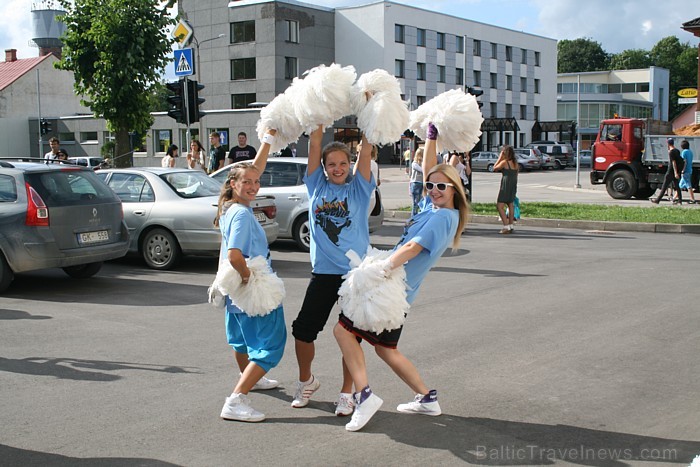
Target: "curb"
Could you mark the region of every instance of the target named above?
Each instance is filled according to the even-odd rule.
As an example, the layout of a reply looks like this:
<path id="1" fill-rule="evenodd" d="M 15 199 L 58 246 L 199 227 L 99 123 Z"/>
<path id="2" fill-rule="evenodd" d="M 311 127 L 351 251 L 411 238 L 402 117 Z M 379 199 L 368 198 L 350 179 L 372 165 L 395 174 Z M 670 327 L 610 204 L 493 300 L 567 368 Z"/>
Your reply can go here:
<path id="1" fill-rule="evenodd" d="M 562 228 L 586 230 L 593 230 L 611 232 L 615 231 L 624 232 L 676 233 L 687 234 L 700 234 L 700 225 L 696 224 L 660 224 L 625 222 L 597 221 L 571 220 L 530 218 L 522 218 L 518 221 L 518 225 L 525 226 L 555 228 Z M 471 222 L 478 224 L 488 224 L 501 225 L 501 221 L 496 216 L 488 215 L 471 215 Z M 386 219 L 400 219 L 405 220 L 410 218 L 410 212 L 406 211 L 401 211 L 392 210 L 385 212 Z"/>

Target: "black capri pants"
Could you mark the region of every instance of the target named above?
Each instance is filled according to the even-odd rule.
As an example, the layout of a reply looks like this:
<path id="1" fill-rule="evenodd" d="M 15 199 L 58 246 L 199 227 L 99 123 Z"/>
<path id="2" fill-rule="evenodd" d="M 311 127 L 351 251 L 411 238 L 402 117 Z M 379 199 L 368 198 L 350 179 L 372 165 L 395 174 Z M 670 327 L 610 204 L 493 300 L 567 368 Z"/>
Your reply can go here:
<path id="1" fill-rule="evenodd" d="M 292 335 L 298 340 L 303 342 L 310 343 L 315 341 L 327 322 L 333 307 L 338 300 L 338 292 L 343 280 L 342 275 L 326 274 L 313 274 L 306 291 L 305 297 L 301 309 L 297 317 L 292 324 Z"/>

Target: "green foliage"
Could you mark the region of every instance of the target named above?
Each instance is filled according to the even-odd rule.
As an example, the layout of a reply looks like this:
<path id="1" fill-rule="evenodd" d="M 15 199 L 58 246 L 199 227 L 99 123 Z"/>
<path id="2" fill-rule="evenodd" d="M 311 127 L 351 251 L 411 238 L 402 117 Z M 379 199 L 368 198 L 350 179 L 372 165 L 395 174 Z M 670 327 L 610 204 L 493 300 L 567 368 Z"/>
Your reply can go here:
<path id="1" fill-rule="evenodd" d="M 72 71 L 75 77 L 75 92 L 84 97 L 83 104 L 91 108 L 95 115 L 104 117 L 110 130 L 116 133 L 116 153 L 121 154 L 128 153 L 128 131 L 146 132 L 154 122 L 147 103 L 168 60 L 166 56 L 173 42 L 167 34 L 167 27 L 175 22 L 168 16 L 167 11 L 176 1 L 170 0 L 161 9 L 159 0 L 59 0 L 67 13 L 62 19 L 66 26 L 62 59 L 56 64 L 57 68 Z M 130 165 L 131 157 L 128 164 L 117 163 L 118 166 Z"/>
<path id="2" fill-rule="evenodd" d="M 601 44 L 591 39 L 583 38 L 572 40 L 562 40 L 557 43 L 558 55 L 558 73 L 569 73 L 608 70 L 609 56 L 602 48 Z"/>
<path id="3" fill-rule="evenodd" d="M 682 44 L 676 36 L 670 36 L 660 40 L 652 49 L 650 55 L 654 66 L 666 68 L 670 70 L 669 111 L 669 119 L 672 119 L 680 113 L 686 106 L 678 104 L 678 99 L 677 92 L 686 87 L 697 87 L 697 49 L 688 43 Z"/>
<path id="4" fill-rule="evenodd" d="M 154 112 L 165 111 L 169 110 L 170 106 L 167 99 L 169 93 L 164 83 L 160 82 L 154 84 L 151 94 L 148 97 L 148 105 L 150 112 Z"/>
<path id="5" fill-rule="evenodd" d="M 104 144 L 101 148 L 100 152 L 103 159 L 108 159 L 113 160 L 114 158 L 115 149 L 116 145 L 114 141 L 108 141 L 104 143 Z"/>
<path id="6" fill-rule="evenodd" d="M 642 49 L 628 49 L 616 54 L 611 55 L 609 69 L 612 70 L 625 70 L 649 68 L 652 64 L 650 52 Z"/>

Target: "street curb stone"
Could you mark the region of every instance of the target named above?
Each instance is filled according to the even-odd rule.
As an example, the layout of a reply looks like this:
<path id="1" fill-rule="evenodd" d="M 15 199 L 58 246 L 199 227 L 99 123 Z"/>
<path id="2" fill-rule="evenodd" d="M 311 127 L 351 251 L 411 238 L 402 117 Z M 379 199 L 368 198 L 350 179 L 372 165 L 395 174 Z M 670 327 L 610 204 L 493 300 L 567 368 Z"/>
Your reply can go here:
<path id="1" fill-rule="evenodd" d="M 518 222 L 519 225 L 525 226 L 555 228 L 564 228 L 586 230 L 633 232 L 670 233 L 677 233 L 700 234 L 700 225 L 696 224 L 665 224 L 622 222 L 596 221 L 572 220 L 529 218 L 521 218 Z M 491 224 L 502 225 L 500 220 L 497 216 L 481 215 L 471 215 L 471 222 L 478 224 Z M 391 210 L 386 212 L 387 219 L 406 219 L 410 218 L 410 212 L 406 211 Z"/>

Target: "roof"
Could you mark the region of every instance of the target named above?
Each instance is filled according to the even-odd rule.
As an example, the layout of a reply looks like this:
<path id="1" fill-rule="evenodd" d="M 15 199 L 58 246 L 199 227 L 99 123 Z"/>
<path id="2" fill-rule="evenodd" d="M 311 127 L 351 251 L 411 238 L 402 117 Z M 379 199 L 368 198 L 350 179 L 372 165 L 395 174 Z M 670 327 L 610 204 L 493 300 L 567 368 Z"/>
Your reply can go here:
<path id="1" fill-rule="evenodd" d="M 682 24 L 682 29 L 691 29 L 700 28 L 700 17 L 699 17 Z"/>
<path id="2" fill-rule="evenodd" d="M 5 89 L 25 74 L 35 68 L 39 64 L 53 55 L 49 54 L 44 56 L 17 60 L 12 62 L 0 62 L 0 91 Z"/>

